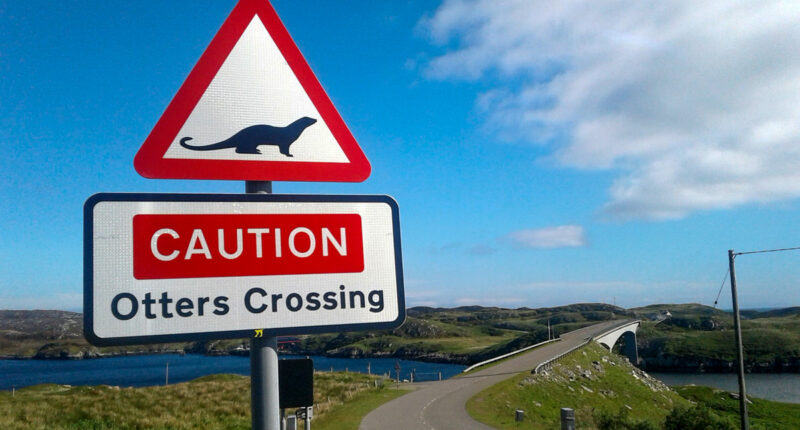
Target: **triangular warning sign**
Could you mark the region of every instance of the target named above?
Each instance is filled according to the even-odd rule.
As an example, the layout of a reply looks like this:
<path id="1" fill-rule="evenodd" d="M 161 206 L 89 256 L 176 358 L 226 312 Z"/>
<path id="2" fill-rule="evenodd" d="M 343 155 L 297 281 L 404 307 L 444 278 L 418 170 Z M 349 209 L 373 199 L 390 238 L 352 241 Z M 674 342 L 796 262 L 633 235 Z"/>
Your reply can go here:
<path id="1" fill-rule="evenodd" d="M 141 175 L 147 178 L 359 182 L 370 175 L 370 164 L 270 4 L 265 0 L 240 0 L 219 30 L 147 138 L 134 159 L 134 166 Z"/>

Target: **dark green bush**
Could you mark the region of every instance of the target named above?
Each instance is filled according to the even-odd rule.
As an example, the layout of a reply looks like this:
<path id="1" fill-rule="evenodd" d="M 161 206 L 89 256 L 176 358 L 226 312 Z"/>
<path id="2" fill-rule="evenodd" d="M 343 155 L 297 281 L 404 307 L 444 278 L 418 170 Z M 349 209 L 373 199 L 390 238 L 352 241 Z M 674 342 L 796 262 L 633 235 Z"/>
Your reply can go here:
<path id="1" fill-rule="evenodd" d="M 599 430 L 656 430 L 659 428 L 654 424 L 645 420 L 635 420 L 629 417 L 628 409 L 622 408 L 616 413 L 612 413 L 605 411 L 601 411 L 595 414 L 595 420 Z"/>
<path id="2" fill-rule="evenodd" d="M 716 415 L 708 408 L 701 406 L 687 408 L 674 408 L 665 420 L 664 427 L 665 430 L 736 430 L 737 427 L 729 421 Z"/>

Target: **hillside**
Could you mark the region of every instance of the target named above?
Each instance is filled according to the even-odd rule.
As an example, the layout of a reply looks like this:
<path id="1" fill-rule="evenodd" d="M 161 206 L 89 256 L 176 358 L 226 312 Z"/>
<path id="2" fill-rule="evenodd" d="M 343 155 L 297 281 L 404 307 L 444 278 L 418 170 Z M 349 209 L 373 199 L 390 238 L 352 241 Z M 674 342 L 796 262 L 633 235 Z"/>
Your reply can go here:
<path id="1" fill-rule="evenodd" d="M 686 386 L 673 390 L 633 366 L 623 357 L 610 353 L 598 344 L 591 343 L 585 347 L 567 355 L 538 374 L 522 374 L 487 389 L 470 399 L 466 408 L 474 418 L 496 428 L 505 429 L 551 429 L 560 427 L 560 408 L 567 407 L 574 409 L 576 428 L 623 429 L 682 429 L 693 428 L 738 429 L 738 399 L 734 394 L 706 387 Z M 792 429 L 800 428 L 800 405 L 750 398 L 750 428 L 755 430 Z M 514 411 L 518 409 L 525 411 L 523 423 L 514 422 Z"/>
<path id="2" fill-rule="evenodd" d="M 548 336 L 548 322 L 554 336 L 600 321 L 618 318 L 629 318 L 634 315 L 625 309 L 605 304 L 575 304 L 561 307 L 533 309 L 525 308 L 512 309 L 472 306 L 453 308 L 440 308 L 418 307 L 408 309 L 408 318 L 403 326 L 392 331 L 358 332 L 304 337 L 302 342 L 292 346 L 292 351 L 301 354 L 321 354 L 346 357 L 387 356 L 429 361 L 438 361 L 470 364 L 546 340 Z"/>
<path id="3" fill-rule="evenodd" d="M 289 346 L 287 352 L 298 354 L 350 357 L 394 357 L 443 362 L 472 363 L 548 339 L 548 320 L 554 336 L 598 321 L 634 315 L 624 309 L 606 304 L 577 304 L 566 306 L 536 309 L 521 308 L 517 309 L 487 308 L 474 306 L 455 308 L 410 308 L 404 325 L 395 330 L 341 333 L 300 337 L 300 342 Z M 173 351 L 180 351 L 216 354 L 241 353 L 241 345 L 247 345 L 247 340 L 237 339 L 203 342 L 99 348 L 89 345 L 82 336 L 82 314 L 57 311 L 0 311 L 0 357 L 35 358 L 88 358 L 104 355 Z"/>
<path id="4" fill-rule="evenodd" d="M 127 388 L 104 386 L 71 386 L 47 384 L 24 388 L 14 392 L 0 390 L 0 429 L 250 429 L 250 382 L 248 377 L 237 375 L 211 375 L 188 382 L 166 386 Z M 353 406 L 370 409 L 403 393 L 403 391 L 385 388 L 372 376 L 354 373 L 340 373 L 316 372 L 314 378 L 314 413 L 313 424 L 315 429 L 331 429 L 356 428 L 355 424 L 345 428 L 341 422 L 358 420 L 364 411 L 354 410 Z"/>
<path id="5" fill-rule="evenodd" d="M 48 310 L 21 311 L 7 310 L 0 310 L 0 356 L 19 356 L 26 357 L 35 356 L 39 350 L 48 344 L 58 343 L 63 345 L 78 344 L 88 346 L 82 338 L 82 314 L 72 312 Z"/>
<path id="6" fill-rule="evenodd" d="M 164 344 L 138 345 L 130 347 L 115 347 L 99 348 L 91 345 L 83 338 L 83 317 L 81 313 L 53 310 L 0 310 L 0 358 L 74 359 L 91 358 L 106 355 L 121 355 L 133 353 L 153 353 L 183 351 L 190 352 L 203 352 L 202 345 L 190 344 Z"/>
<path id="7" fill-rule="evenodd" d="M 513 429 L 521 427 L 514 420 L 513 410 L 520 409 L 525 410 L 524 428 L 543 429 L 559 428 L 560 409 L 566 407 L 574 409 L 576 425 L 580 428 L 597 428 L 602 415 L 615 415 L 623 411 L 631 421 L 645 421 L 655 426 L 663 421 L 674 407 L 689 407 L 689 402 L 662 383 L 629 364 L 623 357 L 610 353 L 599 344 L 591 343 L 586 346 L 566 356 L 538 374 L 522 374 L 489 388 L 470 399 L 466 408 L 474 418 L 496 428 Z"/>
<path id="8" fill-rule="evenodd" d="M 732 372 L 735 356 L 731 314 L 700 304 L 657 304 L 628 310 L 607 304 L 574 304 L 565 306 L 535 309 L 525 308 L 512 309 L 472 306 L 453 308 L 414 307 L 407 310 L 408 317 L 404 325 L 396 330 L 337 333 L 298 337 L 299 342 L 287 346 L 286 353 L 348 357 L 393 357 L 430 361 L 470 364 L 546 340 L 550 323 L 553 336 L 604 320 L 623 318 L 639 318 L 643 323 L 637 334 L 641 366 L 647 370 Z M 235 339 L 175 344 L 140 345 L 127 347 L 95 348 L 82 338 L 82 314 L 59 311 L 0 311 L 0 358 L 88 358 L 105 355 L 175 351 L 211 354 L 242 354 L 248 343 L 246 339 Z M 743 312 L 743 336 L 747 369 L 755 372 L 800 371 L 800 307 L 763 311 Z"/>
<path id="9" fill-rule="evenodd" d="M 644 367 L 649 370 L 731 372 L 735 370 L 734 363 L 736 356 L 732 314 L 711 307 L 695 304 L 679 305 L 654 305 L 631 309 L 643 323 L 637 334 L 639 351 Z M 778 371 L 800 372 L 800 307 L 762 312 L 747 312 L 748 318 L 742 318 L 742 334 L 746 368 L 752 372 L 774 372 Z"/>

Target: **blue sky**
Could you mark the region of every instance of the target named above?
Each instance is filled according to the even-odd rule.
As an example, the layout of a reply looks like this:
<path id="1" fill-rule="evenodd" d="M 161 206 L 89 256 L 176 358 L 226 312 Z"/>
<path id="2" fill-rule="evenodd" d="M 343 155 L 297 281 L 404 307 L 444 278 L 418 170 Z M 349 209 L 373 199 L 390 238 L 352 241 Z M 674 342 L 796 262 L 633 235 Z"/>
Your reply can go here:
<path id="1" fill-rule="evenodd" d="M 274 7 L 372 164 L 372 176 L 361 184 L 275 182 L 277 193 L 390 194 L 400 204 L 407 301 L 409 305 L 551 306 L 579 302 L 605 302 L 630 307 L 654 303 L 713 302 L 727 269 L 727 252 L 800 246 L 800 169 L 800 80 L 799 6 L 763 1 L 720 5 L 673 1 L 648 6 L 617 2 L 445 1 L 346 2 L 275 0 Z M 244 192 L 242 181 L 145 180 L 133 170 L 133 156 L 231 9 L 235 1 L 99 2 L 0 1 L 0 173 L 0 308 L 80 309 L 82 293 L 82 204 L 96 192 Z M 738 257 L 737 270 L 742 307 L 800 306 L 800 251 Z M 720 304 L 730 307 L 727 283 Z"/>

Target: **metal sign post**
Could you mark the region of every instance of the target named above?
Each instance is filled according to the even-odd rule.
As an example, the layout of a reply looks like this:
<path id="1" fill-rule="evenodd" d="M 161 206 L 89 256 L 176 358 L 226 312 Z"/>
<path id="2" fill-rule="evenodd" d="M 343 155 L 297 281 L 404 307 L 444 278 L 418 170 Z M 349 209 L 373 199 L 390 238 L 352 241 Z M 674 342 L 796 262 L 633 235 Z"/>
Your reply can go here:
<path id="1" fill-rule="evenodd" d="M 279 388 L 278 369 L 277 336 L 252 338 L 250 344 L 251 401 L 251 427 L 255 430 L 280 430 Z"/>
<path id="2" fill-rule="evenodd" d="M 277 343 L 277 336 L 251 338 L 250 345 L 251 400 L 251 429 L 256 430 L 281 430 L 281 421 L 279 405 L 279 379 Z M 272 181 L 245 181 L 246 194 L 272 194 Z"/>

